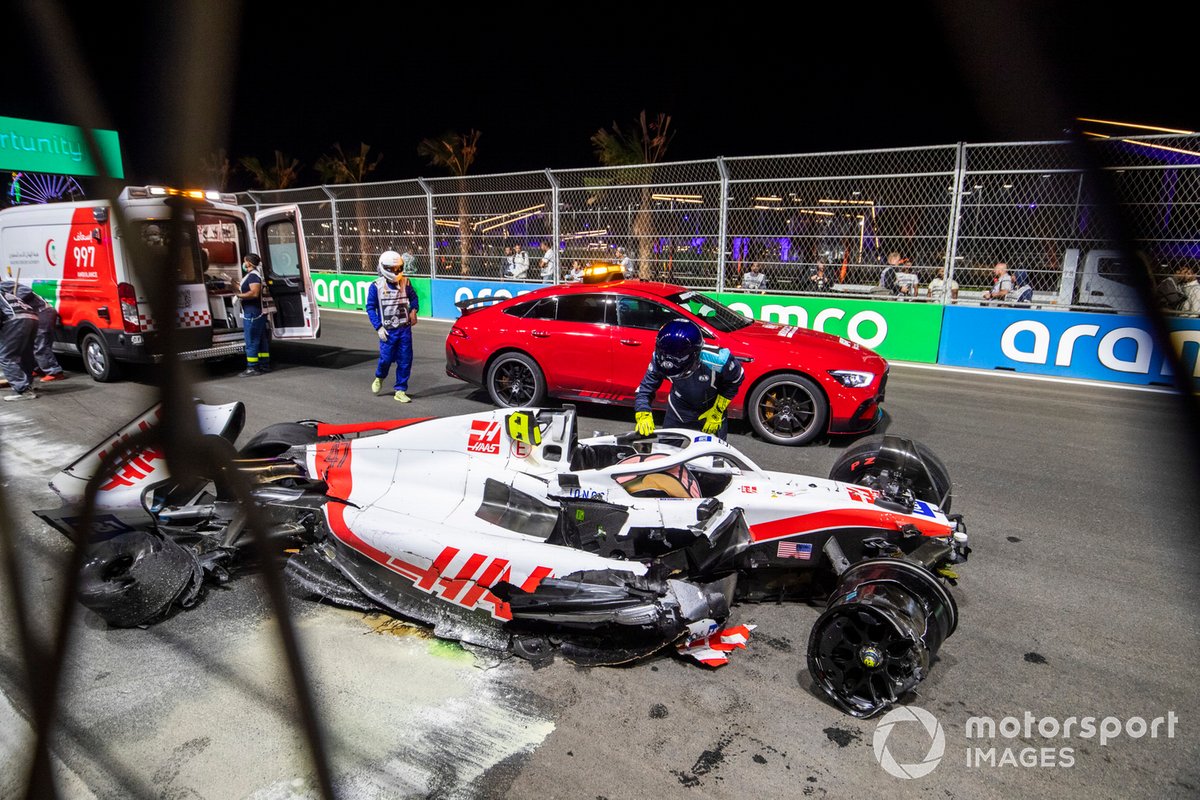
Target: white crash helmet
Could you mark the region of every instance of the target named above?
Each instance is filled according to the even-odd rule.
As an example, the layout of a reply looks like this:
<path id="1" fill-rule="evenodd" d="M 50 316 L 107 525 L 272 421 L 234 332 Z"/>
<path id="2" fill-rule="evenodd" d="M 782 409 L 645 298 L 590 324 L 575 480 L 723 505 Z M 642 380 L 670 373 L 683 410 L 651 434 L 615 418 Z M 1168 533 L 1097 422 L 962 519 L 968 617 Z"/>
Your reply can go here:
<path id="1" fill-rule="evenodd" d="M 396 265 L 402 263 L 402 256 L 397 252 L 393 250 L 387 250 L 379 256 L 377 270 L 380 275 L 387 278 L 393 277 L 392 268 Z"/>

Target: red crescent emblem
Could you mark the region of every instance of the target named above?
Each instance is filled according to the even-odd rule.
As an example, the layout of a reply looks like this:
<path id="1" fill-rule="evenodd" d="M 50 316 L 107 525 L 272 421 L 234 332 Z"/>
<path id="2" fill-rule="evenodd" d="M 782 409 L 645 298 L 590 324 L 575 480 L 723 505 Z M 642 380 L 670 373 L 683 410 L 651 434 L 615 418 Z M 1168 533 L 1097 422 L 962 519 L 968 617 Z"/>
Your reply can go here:
<path id="1" fill-rule="evenodd" d="M 51 239 L 47 241 L 45 248 L 45 253 L 47 261 L 49 262 L 51 266 L 57 266 L 52 255 L 52 250 L 54 241 L 55 240 Z"/>

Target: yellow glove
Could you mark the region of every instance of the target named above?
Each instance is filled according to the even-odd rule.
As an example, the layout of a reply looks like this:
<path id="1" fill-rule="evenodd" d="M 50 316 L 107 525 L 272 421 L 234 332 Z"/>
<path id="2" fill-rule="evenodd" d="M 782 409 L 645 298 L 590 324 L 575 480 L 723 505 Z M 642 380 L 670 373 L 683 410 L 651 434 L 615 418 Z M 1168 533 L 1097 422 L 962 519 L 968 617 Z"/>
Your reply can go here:
<path id="1" fill-rule="evenodd" d="M 702 431 L 707 434 L 716 434 L 720 428 L 724 420 L 725 412 L 730 403 L 730 399 L 722 395 L 718 395 L 712 407 L 708 410 L 700 415 L 699 420 L 702 424 Z"/>
<path id="2" fill-rule="evenodd" d="M 653 434 L 655 428 L 652 412 L 639 411 L 635 413 L 636 425 L 636 430 L 639 435 L 646 436 Z"/>

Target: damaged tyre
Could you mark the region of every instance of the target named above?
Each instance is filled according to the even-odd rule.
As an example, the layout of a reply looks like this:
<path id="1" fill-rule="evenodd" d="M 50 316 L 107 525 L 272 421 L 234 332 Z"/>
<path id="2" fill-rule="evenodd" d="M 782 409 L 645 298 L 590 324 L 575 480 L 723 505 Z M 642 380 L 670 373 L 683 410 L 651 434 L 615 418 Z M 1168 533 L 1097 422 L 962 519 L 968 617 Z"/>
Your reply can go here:
<path id="1" fill-rule="evenodd" d="M 895 703 L 901 697 L 915 688 L 925 677 L 942 643 L 954 632 L 957 624 L 957 607 L 952 597 L 933 574 L 919 564 L 900 559 L 884 558 L 860 562 L 844 572 L 826 610 L 813 626 L 808 643 L 808 668 L 816 684 L 841 708 L 857 718 L 868 718 Z"/>
<path id="2" fill-rule="evenodd" d="M 292 447 L 313 444 L 319 440 L 317 429 L 313 426 L 300 423 L 277 423 L 264 428 L 252 437 L 240 451 L 240 458 L 270 458 L 279 456 Z"/>
<path id="3" fill-rule="evenodd" d="M 950 476 L 942 461 L 924 444 L 901 436 L 883 435 L 864 439 L 846 450 L 836 461 L 829 474 L 831 480 L 865 486 L 876 490 L 887 496 L 894 496 L 901 490 L 908 491 L 917 499 L 937 505 L 943 512 L 949 512 L 952 498 Z"/>
<path id="4" fill-rule="evenodd" d="M 122 534 L 93 545 L 88 552 L 80 574 L 79 601 L 114 627 L 132 627 L 152 622 L 168 614 L 173 606 L 189 607 L 196 602 L 203 580 L 203 570 L 195 554 L 190 550 L 160 536 L 143 531 Z"/>

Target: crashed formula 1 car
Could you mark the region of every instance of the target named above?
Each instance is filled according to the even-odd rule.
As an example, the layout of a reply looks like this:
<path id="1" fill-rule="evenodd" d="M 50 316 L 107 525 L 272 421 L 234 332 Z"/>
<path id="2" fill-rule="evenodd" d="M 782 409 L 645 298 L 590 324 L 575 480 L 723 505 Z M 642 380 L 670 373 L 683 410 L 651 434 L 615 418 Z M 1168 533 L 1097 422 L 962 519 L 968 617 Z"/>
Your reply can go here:
<path id="1" fill-rule="evenodd" d="M 539 660 L 558 654 L 577 664 L 598 665 L 627 662 L 670 646 L 706 664 L 718 665 L 750 636 L 747 626 L 724 627 L 737 601 L 829 598 L 808 639 L 808 667 L 817 685 L 848 713 L 865 718 L 889 706 L 924 679 L 938 650 L 957 625 L 953 566 L 970 552 L 961 516 L 949 515 L 950 483 L 945 467 L 925 446 L 893 434 L 866 439 L 847 449 L 826 479 L 763 470 L 727 442 L 695 431 L 666 429 L 644 439 L 633 433 L 577 438 L 575 410 L 497 410 L 465 416 L 338 425 L 311 422 L 272 425 L 251 438 L 231 463 L 252 485 L 253 498 L 269 520 L 271 541 L 288 555 L 285 570 L 290 589 L 306 597 L 369 611 L 383 611 L 431 625 L 436 635 Z M 101 481 L 80 589 L 82 602 L 114 626 L 145 625 L 198 602 L 206 583 L 228 580 L 229 571 L 254 559 L 253 539 L 226 479 L 172 479 L 159 453 L 125 447 L 116 471 Z M 157 423 L 157 406 L 64 470 L 50 484 L 65 502 L 59 510 L 35 513 L 77 539 L 84 489 L 106 451 L 120 450 L 133 432 Z M 196 405 L 202 432 L 224 439 L 231 454 L 245 417 L 243 405 Z"/>

